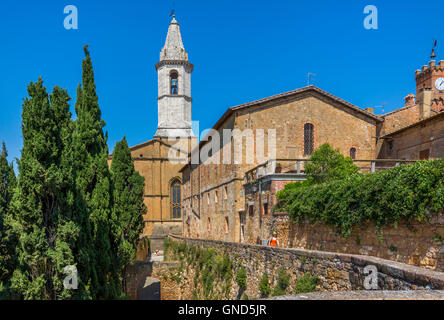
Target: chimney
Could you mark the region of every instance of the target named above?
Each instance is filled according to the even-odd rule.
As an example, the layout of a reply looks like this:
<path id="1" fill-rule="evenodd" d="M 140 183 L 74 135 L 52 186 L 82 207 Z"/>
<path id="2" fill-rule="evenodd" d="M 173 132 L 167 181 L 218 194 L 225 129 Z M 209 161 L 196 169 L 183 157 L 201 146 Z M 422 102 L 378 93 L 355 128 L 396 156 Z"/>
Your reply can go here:
<path id="1" fill-rule="evenodd" d="M 421 90 L 420 88 L 418 95 L 417 100 L 419 108 L 419 120 L 422 120 L 431 116 L 432 97 L 433 93 L 431 88 L 422 88 Z"/>
<path id="2" fill-rule="evenodd" d="M 415 98 L 417 97 L 413 94 L 411 94 L 407 95 L 404 99 L 405 99 L 405 107 L 415 106 L 414 105 L 416 104 Z"/>

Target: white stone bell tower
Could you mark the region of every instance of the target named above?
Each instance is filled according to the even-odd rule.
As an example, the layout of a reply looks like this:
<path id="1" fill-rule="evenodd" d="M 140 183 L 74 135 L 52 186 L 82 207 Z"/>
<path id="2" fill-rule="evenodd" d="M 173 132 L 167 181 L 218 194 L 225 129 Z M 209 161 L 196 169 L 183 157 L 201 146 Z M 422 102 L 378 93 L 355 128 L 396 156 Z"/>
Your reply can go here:
<path id="1" fill-rule="evenodd" d="M 160 54 L 160 60 L 156 65 L 156 69 L 158 73 L 158 125 L 155 137 L 165 138 L 189 137 L 193 136 L 191 125 L 191 106 L 192 102 L 191 93 L 191 74 L 193 70 L 193 65 L 188 62 L 188 56 L 184 48 L 178 22 L 177 22 L 174 15 L 169 27 L 165 44 Z"/>

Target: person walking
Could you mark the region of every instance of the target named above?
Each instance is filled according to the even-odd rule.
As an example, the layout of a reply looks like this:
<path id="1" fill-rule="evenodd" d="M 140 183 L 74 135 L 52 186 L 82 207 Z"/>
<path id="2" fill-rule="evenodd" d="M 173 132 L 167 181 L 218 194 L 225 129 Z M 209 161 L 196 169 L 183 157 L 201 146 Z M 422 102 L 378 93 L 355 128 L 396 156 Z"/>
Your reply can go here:
<path id="1" fill-rule="evenodd" d="M 275 231 L 273 231 L 272 236 L 269 240 L 268 243 L 269 246 L 273 246 L 274 247 L 279 246 L 279 242 L 277 238 L 277 232 Z"/>

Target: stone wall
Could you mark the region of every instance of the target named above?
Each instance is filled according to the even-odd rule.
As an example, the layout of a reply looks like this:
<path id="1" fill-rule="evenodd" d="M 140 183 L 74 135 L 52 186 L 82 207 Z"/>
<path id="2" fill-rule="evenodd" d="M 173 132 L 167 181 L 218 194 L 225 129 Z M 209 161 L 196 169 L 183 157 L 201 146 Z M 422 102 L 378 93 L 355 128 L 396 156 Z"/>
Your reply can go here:
<path id="1" fill-rule="evenodd" d="M 389 135 L 384 141 L 382 145 L 381 151 L 384 156 L 391 159 L 410 159 L 414 160 L 433 159 L 444 158 L 444 113 L 440 113 L 417 124 Z"/>
<path id="2" fill-rule="evenodd" d="M 283 269 L 290 274 L 290 279 L 287 293 L 292 293 L 297 279 L 306 273 L 320 277 L 315 291 L 331 291 L 362 290 L 365 277 L 364 269 L 368 264 L 376 267 L 378 271 L 378 286 L 380 290 L 401 290 L 444 289 L 444 273 L 429 270 L 401 263 L 374 257 L 290 248 L 275 248 L 264 246 L 214 240 L 192 239 L 175 236 L 170 236 L 174 241 L 183 242 L 189 247 L 194 246 L 202 248 L 212 248 L 215 252 L 227 254 L 235 264 L 233 268 L 233 276 L 228 297 L 219 294 L 214 297 L 220 299 L 237 299 L 243 291 L 251 299 L 261 297 L 258 289 L 260 280 L 266 271 L 269 276 L 272 288 L 276 285 L 278 271 Z M 193 279 L 196 269 L 184 265 L 179 274 L 180 299 L 193 299 L 192 293 L 196 288 L 196 283 Z M 235 280 L 235 274 L 242 265 L 246 270 L 246 277 L 247 287 L 245 292 L 239 288 Z M 216 282 L 215 289 L 220 288 L 221 284 Z M 187 264 L 185 259 L 181 264 Z"/>
<path id="3" fill-rule="evenodd" d="M 162 262 L 164 261 L 148 262 L 136 261 L 133 265 L 128 268 L 126 275 L 126 295 L 132 300 L 151 300 L 155 299 L 168 300 L 177 300 L 180 298 L 179 293 L 179 285 L 176 279 L 173 275 L 175 275 L 180 265 L 176 262 Z M 149 286 L 153 286 L 157 284 L 159 288 L 155 290 L 160 290 L 160 294 L 153 295 L 153 289 Z"/>
<path id="4" fill-rule="evenodd" d="M 290 222 L 288 214 L 274 214 L 268 222 L 268 227 L 277 231 L 281 246 L 299 248 L 355 254 L 369 255 L 413 265 L 437 271 L 444 271 L 444 217 L 437 218 L 429 224 L 413 223 L 412 227 L 416 230 L 414 232 L 405 225 L 401 224 L 396 228 L 390 227 L 384 227 L 382 240 L 378 239 L 376 230 L 374 225 L 363 226 L 355 229 L 349 238 L 345 239 L 335 234 L 331 228 L 321 224 L 295 224 Z"/>

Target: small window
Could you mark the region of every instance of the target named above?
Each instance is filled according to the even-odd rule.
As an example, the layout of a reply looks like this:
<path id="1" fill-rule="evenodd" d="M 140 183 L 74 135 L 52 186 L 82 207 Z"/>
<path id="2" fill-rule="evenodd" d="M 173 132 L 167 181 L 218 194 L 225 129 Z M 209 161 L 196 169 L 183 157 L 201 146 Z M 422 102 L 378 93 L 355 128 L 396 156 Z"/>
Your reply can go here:
<path id="1" fill-rule="evenodd" d="M 419 156 L 420 160 L 429 160 L 430 153 L 430 149 L 428 149 L 420 151 Z"/>
<path id="2" fill-rule="evenodd" d="M 173 95 L 177 95 L 178 93 L 178 75 L 177 71 L 172 70 L 170 74 L 170 94 Z"/>
<path id="3" fill-rule="evenodd" d="M 350 150 L 350 159 L 351 157 L 354 161 L 355 160 L 357 155 L 357 151 L 356 148 L 352 147 Z"/>
<path id="4" fill-rule="evenodd" d="M 228 195 L 227 186 L 225 186 L 224 189 L 224 199 L 227 200 L 228 199 Z"/>
<path id="5" fill-rule="evenodd" d="M 314 128 L 313 124 L 309 123 L 306 123 L 304 126 L 304 155 L 308 156 L 312 154 L 313 153 L 314 145 Z"/>
<path id="6" fill-rule="evenodd" d="M 249 207 L 249 215 L 252 216 L 254 215 L 254 207 L 255 206 L 251 205 Z"/>
<path id="7" fill-rule="evenodd" d="M 209 206 L 210 202 L 210 193 L 207 193 L 207 203 Z"/>
<path id="8" fill-rule="evenodd" d="M 207 230 L 210 231 L 211 231 L 211 220 L 208 216 L 207 223 Z"/>
<path id="9" fill-rule="evenodd" d="M 264 203 L 263 205 L 264 211 L 264 215 L 267 215 L 268 213 L 268 203 Z"/>
<path id="10" fill-rule="evenodd" d="M 229 221 L 228 217 L 225 217 L 225 233 L 228 233 L 229 231 Z"/>
<path id="11" fill-rule="evenodd" d="M 219 202 L 218 201 L 218 192 L 216 189 L 215 194 L 215 203 Z"/>
<path id="12" fill-rule="evenodd" d="M 393 142 L 391 141 L 388 142 L 388 147 L 390 151 L 393 149 Z"/>

